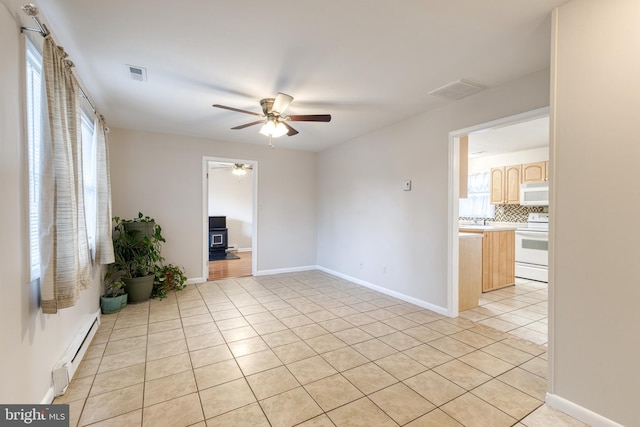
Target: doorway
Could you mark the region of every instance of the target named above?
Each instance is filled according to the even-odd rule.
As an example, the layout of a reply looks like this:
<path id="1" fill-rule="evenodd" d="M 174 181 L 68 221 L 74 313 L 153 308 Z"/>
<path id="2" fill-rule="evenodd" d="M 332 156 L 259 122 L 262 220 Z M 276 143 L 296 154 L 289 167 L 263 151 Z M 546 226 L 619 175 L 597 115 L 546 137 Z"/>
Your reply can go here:
<path id="1" fill-rule="evenodd" d="M 458 317 L 459 313 L 458 307 L 459 299 L 459 234 L 458 230 L 460 218 L 460 165 L 465 163 L 461 158 L 460 139 L 470 135 L 487 133 L 517 124 L 529 122 L 549 116 L 549 107 L 543 108 L 458 130 L 449 133 L 450 166 L 449 187 L 449 216 L 448 257 L 449 261 L 448 284 L 448 314 L 452 317 Z M 513 163 L 527 163 L 522 156 L 523 161 L 513 161 Z M 504 152 L 509 147 L 501 147 Z M 473 154 L 469 149 L 469 154 Z"/>
<path id="2" fill-rule="evenodd" d="M 258 167 L 257 162 L 248 160 L 211 157 L 203 157 L 203 273 L 208 281 L 249 276 L 255 274 L 257 263 L 257 179 Z"/>

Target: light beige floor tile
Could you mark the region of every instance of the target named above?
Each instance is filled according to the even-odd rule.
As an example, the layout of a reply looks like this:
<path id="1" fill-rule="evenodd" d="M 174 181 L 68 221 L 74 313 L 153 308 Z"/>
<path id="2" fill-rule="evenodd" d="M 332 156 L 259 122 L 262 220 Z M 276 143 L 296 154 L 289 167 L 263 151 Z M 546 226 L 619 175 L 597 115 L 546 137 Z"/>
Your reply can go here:
<path id="1" fill-rule="evenodd" d="M 307 391 L 320 406 L 325 411 L 329 411 L 343 405 L 363 397 L 363 394 L 346 379 L 341 375 L 337 374 L 311 383 L 304 386 Z"/>
<path id="2" fill-rule="evenodd" d="M 469 393 L 467 393 L 440 407 L 441 409 L 461 423 L 466 426 L 489 427 L 510 427 L 518 421 L 498 409 L 475 396 Z"/>
<path id="3" fill-rule="evenodd" d="M 404 331 L 406 329 L 410 329 L 419 326 L 417 323 L 405 318 L 401 316 L 394 317 L 382 320 L 383 323 L 395 329 L 400 331 Z"/>
<path id="4" fill-rule="evenodd" d="M 434 410 L 419 418 L 413 421 L 406 425 L 406 427 L 465 427 L 454 419 L 440 409 L 434 409 Z"/>
<path id="5" fill-rule="evenodd" d="M 422 342 L 400 331 L 395 332 L 384 336 L 379 337 L 379 339 L 399 351 L 406 350 L 410 348 L 415 347 L 422 344 Z"/>
<path id="6" fill-rule="evenodd" d="M 375 321 L 371 323 L 362 324 L 359 328 L 368 333 L 373 337 L 379 337 L 387 335 L 398 331 L 391 326 L 381 321 Z"/>
<path id="7" fill-rule="evenodd" d="M 88 359 L 84 358 L 81 363 L 76 372 L 74 378 L 83 378 L 89 376 L 95 376 L 98 371 L 101 362 L 101 358 Z"/>
<path id="8" fill-rule="evenodd" d="M 356 401 L 340 407 L 332 411 L 327 414 L 337 427 L 347 426 L 352 427 L 369 427 L 373 426 L 380 427 L 396 427 L 397 425 L 394 421 L 372 402 L 368 398 L 364 397 Z"/>
<path id="9" fill-rule="evenodd" d="M 146 360 L 150 361 L 172 356 L 188 352 L 188 348 L 185 340 L 179 340 L 163 344 L 152 346 L 147 347 L 147 351 Z"/>
<path id="10" fill-rule="evenodd" d="M 431 322 L 425 325 L 427 327 L 441 333 L 445 335 L 449 335 L 457 333 L 462 331 L 465 329 L 444 320 L 436 320 L 438 321 Z"/>
<path id="11" fill-rule="evenodd" d="M 324 353 L 321 356 L 334 368 L 338 371 L 341 372 L 355 367 L 369 362 L 368 359 L 350 347 L 345 347 Z"/>
<path id="12" fill-rule="evenodd" d="M 238 309 L 234 308 L 229 308 L 225 309 L 222 307 L 229 307 L 226 305 L 213 305 L 210 307 L 211 314 L 214 320 L 217 321 L 242 317 L 242 313 Z"/>
<path id="13" fill-rule="evenodd" d="M 213 319 L 211 315 L 209 314 L 204 314 L 200 315 L 182 318 L 182 322 L 184 327 L 195 326 L 195 325 L 208 324 L 212 323 Z"/>
<path id="14" fill-rule="evenodd" d="M 497 341 L 503 340 L 511 336 L 506 333 L 486 325 L 482 325 L 478 323 L 475 327 L 468 329 L 471 331 L 479 334 L 494 340 Z"/>
<path id="15" fill-rule="evenodd" d="M 504 344 L 522 351 L 535 356 L 538 356 L 547 352 L 546 347 L 522 339 L 517 337 L 510 337 L 500 341 Z"/>
<path id="16" fill-rule="evenodd" d="M 355 326 L 364 326 L 364 325 L 376 322 L 376 319 L 373 318 L 369 316 L 364 313 L 360 313 L 352 315 L 348 316 L 342 318 Z M 367 331 L 370 333 L 372 332 Z"/>
<path id="17" fill-rule="evenodd" d="M 452 360 L 453 357 L 434 348 L 427 344 L 424 344 L 404 351 L 403 353 L 430 369 Z"/>
<path id="18" fill-rule="evenodd" d="M 297 425 L 297 427 L 335 427 L 335 425 L 329 418 L 326 414 L 322 414 L 302 423 Z"/>
<path id="19" fill-rule="evenodd" d="M 86 399 L 88 397 L 94 381 L 95 377 L 91 376 L 80 378 L 71 382 L 64 394 L 55 398 L 55 404 L 64 404 L 69 403 L 73 401 Z M 132 385 L 131 383 L 126 385 Z"/>
<path id="20" fill-rule="evenodd" d="M 283 319 L 288 318 L 300 315 L 301 314 L 299 311 L 292 307 L 288 307 L 286 308 L 272 310 L 271 313 L 274 317 L 282 320 Z"/>
<path id="21" fill-rule="evenodd" d="M 501 342 L 497 342 L 483 348 L 482 351 L 485 352 L 514 365 L 519 365 L 533 358 L 533 355 L 522 351 L 510 346 L 506 345 Z"/>
<path id="22" fill-rule="evenodd" d="M 102 358 L 104 354 L 105 349 L 108 343 L 109 342 L 104 342 L 100 343 L 92 343 L 88 349 L 84 356 L 84 360 L 88 360 L 98 358 Z"/>
<path id="23" fill-rule="evenodd" d="M 370 340 L 355 344 L 352 347 L 370 360 L 376 360 L 398 352 L 394 348 L 383 342 L 377 339 Z"/>
<path id="24" fill-rule="evenodd" d="M 292 343 L 300 340 L 301 339 L 290 330 L 284 330 L 268 334 L 262 336 L 263 339 L 269 347 L 273 348 Z"/>
<path id="25" fill-rule="evenodd" d="M 186 338 L 202 335 L 214 333 L 220 333 L 217 327 L 213 321 L 209 321 L 203 323 L 189 326 L 185 326 L 183 329 Z"/>
<path id="26" fill-rule="evenodd" d="M 137 427 L 142 426 L 142 410 L 140 409 L 116 417 L 110 418 L 100 422 L 91 425 L 91 427 L 120 427 L 124 426 L 131 427 Z M 72 421 L 69 425 L 73 426 L 75 425 Z"/>
<path id="27" fill-rule="evenodd" d="M 244 378 L 240 378 L 223 384 L 200 391 L 200 398 L 204 412 L 205 419 L 209 419 L 224 413 L 237 409 L 255 402 L 256 400 L 249 386 Z"/>
<path id="28" fill-rule="evenodd" d="M 267 350 L 269 347 L 260 336 L 256 337 L 248 338 L 243 340 L 235 341 L 228 344 L 228 346 L 232 353 L 235 357 L 239 357 L 243 356 L 260 351 Z"/>
<path id="29" fill-rule="evenodd" d="M 223 332 L 229 330 L 249 326 L 249 323 L 242 317 L 236 317 L 228 319 L 219 320 L 215 322 L 219 330 Z"/>
<path id="30" fill-rule="evenodd" d="M 310 319 L 304 314 L 295 315 L 295 316 L 279 319 L 284 324 L 289 328 L 293 328 L 310 324 L 314 323 L 314 321 Z"/>
<path id="31" fill-rule="evenodd" d="M 246 376 L 282 365 L 280 360 L 272 350 L 264 350 L 236 358 L 236 360 L 241 369 Z"/>
<path id="32" fill-rule="evenodd" d="M 204 366 L 200 368 L 194 369 L 194 373 L 198 389 L 202 390 L 227 382 L 243 377 L 243 375 L 235 360 L 232 359 Z"/>
<path id="33" fill-rule="evenodd" d="M 301 326 L 291 329 L 294 333 L 302 339 L 305 340 L 322 335 L 328 334 L 328 331 L 318 325 L 314 323 L 312 324 Z"/>
<path id="34" fill-rule="evenodd" d="M 492 344 L 497 341 L 477 333 L 470 330 L 466 330 L 455 334 L 449 336 L 450 337 L 478 349 Z"/>
<path id="35" fill-rule="evenodd" d="M 101 333 L 107 338 L 100 340 L 100 330 L 93 339 L 92 343 L 101 343 L 107 341 L 113 341 L 140 336 L 146 336 L 151 326 L 142 325 L 140 326 L 123 329 L 118 329 L 114 331 L 111 334 L 107 333 L 108 334 Z M 178 327 L 181 328 L 181 322 Z M 170 329 L 176 329 L 175 327 Z"/>
<path id="36" fill-rule="evenodd" d="M 444 335 L 434 330 L 424 326 L 417 326 L 410 328 L 406 329 L 402 332 L 420 341 L 425 344 L 438 339 L 442 338 Z"/>
<path id="37" fill-rule="evenodd" d="M 169 330 L 155 333 L 148 336 L 148 345 L 151 346 L 159 345 L 178 340 L 181 340 L 185 338 L 184 333 L 182 329 L 173 329 Z"/>
<path id="38" fill-rule="evenodd" d="M 218 345 L 224 344 L 225 342 L 220 332 L 216 332 L 200 335 L 188 337 L 186 338 L 189 351 L 194 351 Z"/>
<path id="39" fill-rule="evenodd" d="M 258 336 L 258 333 L 250 326 L 243 327 L 222 331 L 221 332 L 223 336 L 228 343 L 249 338 L 253 337 Z"/>
<path id="40" fill-rule="evenodd" d="M 323 353 L 335 350 L 342 347 L 347 346 L 344 342 L 332 334 L 326 334 L 311 338 L 305 340 L 306 343 L 318 353 L 322 354 Z"/>
<path id="41" fill-rule="evenodd" d="M 487 326 L 500 331 L 504 332 L 508 332 L 518 328 L 519 326 L 510 322 L 492 317 L 488 318 L 477 323 L 481 325 Z"/>
<path id="42" fill-rule="evenodd" d="M 156 405 L 145 407 L 143 411 L 143 426 L 153 427 L 160 426 L 184 427 L 192 425 L 204 419 L 199 397 L 197 393 L 190 394 L 174 398 Z"/>
<path id="43" fill-rule="evenodd" d="M 447 379 L 432 371 L 428 371 L 402 381 L 426 399 L 437 406 L 440 406 L 465 393 L 465 390 Z"/>
<path id="44" fill-rule="evenodd" d="M 498 379 L 520 390 L 541 401 L 544 401 L 547 389 L 547 383 L 545 379 L 517 367 L 499 376 Z"/>
<path id="45" fill-rule="evenodd" d="M 248 376 L 246 378 L 257 399 L 262 400 L 283 392 L 299 387 L 300 385 L 293 375 L 283 366 L 271 369 Z"/>
<path id="46" fill-rule="evenodd" d="M 314 356 L 293 363 L 287 364 L 287 367 L 300 383 L 303 385 L 310 383 L 337 373 L 335 369 L 320 356 Z"/>
<path id="47" fill-rule="evenodd" d="M 164 321 L 156 322 L 149 323 L 148 328 L 146 326 L 143 328 L 147 329 L 147 333 L 150 334 L 156 333 L 173 329 L 182 329 L 182 321 L 178 318 Z"/>
<path id="48" fill-rule="evenodd" d="M 547 343 L 548 337 L 547 333 L 541 333 L 531 329 L 526 326 L 525 327 L 521 327 L 514 330 L 509 331 L 510 334 L 514 335 L 519 338 L 532 342 L 536 344 L 543 345 Z"/>
<path id="49" fill-rule="evenodd" d="M 404 380 L 427 370 L 426 367 L 403 353 L 397 353 L 381 359 L 376 360 L 375 363 L 389 373 L 399 380 Z"/>
<path id="50" fill-rule="evenodd" d="M 333 333 L 334 335 L 347 344 L 352 345 L 356 343 L 368 340 L 374 337 L 361 329 L 356 327 L 349 327 L 351 328 L 341 330 Z"/>
<path id="51" fill-rule="evenodd" d="M 191 358 L 190 358 L 188 353 L 183 353 L 178 355 L 152 361 L 146 362 L 146 370 L 145 379 L 148 381 L 168 376 L 177 373 L 192 370 Z"/>
<path id="52" fill-rule="evenodd" d="M 548 362 L 545 360 L 537 357 L 530 360 L 519 366 L 521 368 L 536 375 L 546 379 L 548 372 Z"/>
<path id="53" fill-rule="evenodd" d="M 260 404 L 272 426 L 279 427 L 291 426 L 313 418 L 321 414 L 322 410 L 302 387 L 296 388 L 261 401 Z"/>
<path id="54" fill-rule="evenodd" d="M 398 383 L 369 395 L 370 399 L 388 415 L 399 424 L 403 425 L 421 416 L 434 409 L 435 406 L 403 383 Z"/>
<path id="55" fill-rule="evenodd" d="M 145 364 L 139 364 L 124 368 L 110 371 L 96 375 L 92 385 L 90 395 L 93 396 L 142 383 L 145 381 Z"/>
<path id="56" fill-rule="evenodd" d="M 254 324 L 252 325 L 258 334 L 263 335 L 269 334 L 280 331 L 288 330 L 288 327 L 281 322 L 282 321 L 275 319 L 277 320 L 267 321 L 268 322 Z"/>
<path id="57" fill-rule="evenodd" d="M 438 320 L 438 318 L 425 310 L 422 309 L 402 316 L 417 323 L 423 325 Z"/>
<path id="58" fill-rule="evenodd" d="M 374 363 L 370 363 L 342 372 L 342 374 L 362 392 L 367 395 L 388 386 L 398 382 L 399 381 Z"/>
<path id="59" fill-rule="evenodd" d="M 193 367 L 196 368 L 234 358 L 228 347 L 224 344 L 215 346 L 193 351 L 189 353 L 191 358 Z"/>
<path id="60" fill-rule="evenodd" d="M 473 394 L 501 410 L 516 419 L 521 419 L 539 406 L 544 403 L 498 380 L 494 379 L 472 390 Z"/>
<path id="61" fill-rule="evenodd" d="M 103 357 L 97 372 L 102 373 L 126 367 L 140 364 L 145 362 L 145 357 L 146 349 L 144 348 L 137 349 Z"/>
<path id="62" fill-rule="evenodd" d="M 317 355 L 317 353 L 303 341 L 300 341 L 278 347 L 273 349 L 273 351 L 283 363 L 287 364 L 308 358 Z"/>
<path id="63" fill-rule="evenodd" d="M 561 412 L 550 407 L 545 404 L 522 420 L 522 424 L 528 427 L 546 427 L 550 426 L 557 427 L 587 427 L 589 426 Z"/>
<path id="64" fill-rule="evenodd" d="M 158 403 L 164 402 L 175 399 L 179 397 L 194 393 L 197 391 L 193 370 L 180 373 L 145 382 L 144 397 L 144 407 L 152 406 Z"/>
<path id="65" fill-rule="evenodd" d="M 143 383 L 132 386 L 87 398 L 80 420 L 79 425 L 82 426 L 124 414 L 142 408 L 143 398 Z"/>
<path id="66" fill-rule="evenodd" d="M 447 336 L 430 342 L 429 345 L 453 357 L 457 358 L 469 353 L 475 351 L 475 348 L 460 341 L 454 339 Z"/>
<path id="67" fill-rule="evenodd" d="M 491 376 L 497 376 L 513 368 L 513 365 L 487 353 L 480 350 L 478 350 L 460 357 L 459 360 Z"/>
<path id="68" fill-rule="evenodd" d="M 453 360 L 433 369 L 437 373 L 460 386 L 468 390 L 470 390 L 491 379 L 490 376 L 479 370 L 458 360 Z"/>
<path id="69" fill-rule="evenodd" d="M 271 427 L 261 408 L 257 402 L 256 402 L 207 420 L 206 427 Z"/>

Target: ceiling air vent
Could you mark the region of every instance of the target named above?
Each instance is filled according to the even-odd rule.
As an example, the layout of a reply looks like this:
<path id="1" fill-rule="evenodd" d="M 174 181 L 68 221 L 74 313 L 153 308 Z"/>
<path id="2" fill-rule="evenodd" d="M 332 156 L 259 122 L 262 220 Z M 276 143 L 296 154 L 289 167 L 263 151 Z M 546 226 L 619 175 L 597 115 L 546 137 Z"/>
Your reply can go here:
<path id="1" fill-rule="evenodd" d="M 131 65 L 126 65 L 128 75 L 129 75 L 131 79 L 136 81 L 145 82 L 147 81 L 147 73 L 145 68 Z"/>
<path id="2" fill-rule="evenodd" d="M 486 87 L 480 84 L 463 79 L 459 79 L 459 80 L 452 82 L 430 92 L 428 93 L 431 95 L 454 100 L 460 99 L 482 90 L 486 88 Z"/>

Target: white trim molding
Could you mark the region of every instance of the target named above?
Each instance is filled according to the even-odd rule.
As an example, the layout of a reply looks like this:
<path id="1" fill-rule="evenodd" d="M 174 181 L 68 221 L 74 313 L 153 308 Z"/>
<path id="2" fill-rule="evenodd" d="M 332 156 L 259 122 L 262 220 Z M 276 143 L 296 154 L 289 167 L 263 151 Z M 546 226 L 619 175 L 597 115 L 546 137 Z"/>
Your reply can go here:
<path id="1" fill-rule="evenodd" d="M 264 270 L 260 270 L 256 272 L 255 276 L 262 276 L 279 274 L 286 273 L 298 272 L 314 270 L 318 269 L 318 267 L 314 265 L 309 266 L 305 266 L 286 268 L 276 269 Z"/>
<path id="2" fill-rule="evenodd" d="M 338 272 L 332 270 L 321 266 L 317 266 L 317 269 L 357 284 L 379 292 L 384 294 L 418 306 L 435 312 L 445 316 L 450 316 L 447 308 L 435 305 L 419 299 L 397 292 L 385 288 Z"/>
<path id="3" fill-rule="evenodd" d="M 547 392 L 545 400 L 549 406 L 562 412 L 592 427 L 625 427 L 592 411 L 566 399 L 554 394 L 548 393 Z"/>

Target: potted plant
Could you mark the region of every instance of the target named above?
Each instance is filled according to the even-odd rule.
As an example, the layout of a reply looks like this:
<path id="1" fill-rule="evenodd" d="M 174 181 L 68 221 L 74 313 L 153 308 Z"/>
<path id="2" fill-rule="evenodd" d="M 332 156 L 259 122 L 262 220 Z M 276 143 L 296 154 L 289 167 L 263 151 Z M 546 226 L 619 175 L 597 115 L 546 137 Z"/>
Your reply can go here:
<path id="1" fill-rule="evenodd" d="M 157 266 L 161 265 L 163 259 L 160 253 L 161 245 L 165 240 L 161 233 L 161 227 L 151 218 L 140 213 L 137 218 L 130 220 L 113 217 L 114 226 L 113 239 L 115 262 L 111 267 L 112 274 L 118 274 L 120 279 L 125 283 L 128 294 L 128 300 L 133 303 L 144 301 L 151 297 Z M 138 227 L 136 223 L 144 223 L 144 227 Z"/>
<path id="2" fill-rule="evenodd" d="M 126 305 L 126 301 L 127 295 L 124 290 L 125 283 L 121 280 L 116 280 L 113 276 L 112 272 L 109 270 L 105 276 L 105 288 L 106 286 L 105 294 L 101 296 L 101 310 L 103 314 L 108 314 L 117 312 Z"/>
<path id="3" fill-rule="evenodd" d="M 169 291 L 176 290 L 180 290 L 184 289 L 187 278 L 182 267 L 171 264 L 167 264 L 156 267 L 155 279 L 153 288 L 152 297 L 163 299 Z"/>

